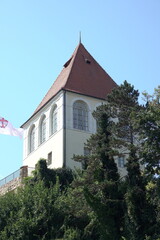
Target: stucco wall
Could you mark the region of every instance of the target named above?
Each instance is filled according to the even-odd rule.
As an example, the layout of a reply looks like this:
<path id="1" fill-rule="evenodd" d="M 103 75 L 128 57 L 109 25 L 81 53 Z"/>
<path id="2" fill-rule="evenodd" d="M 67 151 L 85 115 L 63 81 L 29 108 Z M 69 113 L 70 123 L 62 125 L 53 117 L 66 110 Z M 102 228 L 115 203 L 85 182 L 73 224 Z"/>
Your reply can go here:
<path id="1" fill-rule="evenodd" d="M 87 132 L 94 133 L 96 132 L 96 122 L 92 115 L 93 111 L 100 105 L 105 102 L 105 101 L 95 98 L 82 95 L 70 92 L 67 92 L 66 97 L 66 109 L 67 107 L 66 114 L 66 125 L 67 129 L 73 129 L 73 105 L 75 101 L 80 100 L 84 101 L 87 105 L 88 109 L 88 113 L 89 127 L 89 131 Z"/>
<path id="2" fill-rule="evenodd" d="M 49 138 L 49 139 L 40 145 L 23 160 L 23 164 L 26 165 L 28 165 L 30 167 L 34 167 L 37 162 L 40 158 L 44 158 L 47 159 L 50 152 L 52 152 L 52 164 L 48 167 L 52 168 L 56 168 L 64 166 L 63 165 L 63 130 L 61 129 L 55 134 L 50 137 Z"/>
<path id="3" fill-rule="evenodd" d="M 92 115 L 93 111 L 100 105 L 104 102 L 99 99 L 94 98 L 74 93 L 70 92 L 67 92 L 66 97 L 66 130 L 66 160 L 67 166 L 73 168 L 77 167 L 81 167 L 81 164 L 77 162 L 73 161 L 73 154 L 79 155 L 83 155 L 84 153 L 84 144 L 91 135 L 92 134 L 96 132 L 96 122 Z M 73 105 L 75 101 L 76 101 L 79 100 L 83 101 L 87 104 L 88 110 L 88 131 L 85 131 L 73 128 Z"/>
<path id="4" fill-rule="evenodd" d="M 86 96 L 70 92 L 66 92 L 66 97 L 64 100 L 64 92 L 62 91 L 54 98 L 26 123 L 24 127 L 24 136 L 23 165 L 27 165 L 30 167 L 34 167 L 37 162 L 41 157 L 47 159 L 50 152 L 52 152 L 52 164 L 48 167 L 53 168 L 63 167 L 64 156 L 65 156 L 66 166 L 72 168 L 81 167 L 81 164 L 73 161 L 73 154 L 80 155 L 84 155 L 84 144 L 91 135 L 96 132 L 96 122 L 92 115 L 93 111 L 100 105 L 106 102 L 99 99 Z M 87 105 L 88 111 L 88 124 L 89 126 L 87 131 L 79 130 L 73 128 L 73 103 L 78 100 L 84 101 Z M 52 108 L 56 103 L 57 109 L 57 117 L 58 123 L 57 128 L 57 132 L 50 136 L 49 128 L 50 114 Z M 45 113 L 46 119 L 46 140 L 43 144 L 39 144 L 39 131 L 38 133 L 40 119 Z M 29 154 L 28 149 L 28 136 L 29 130 L 33 123 L 36 129 L 35 137 L 36 141 L 35 146 L 35 150 Z M 125 176 L 126 172 L 125 168 L 119 168 L 120 174 Z M 66 121 L 64 124 L 64 102 L 66 105 Z M 117 161 L 115 157 L 116 163 Z"/>
<path id="5" fill-rule="evenodd" d="M 44 158 L 47 159 L 49 153 L 52 152 L 52 159 L 53 157 L 52 164 L 49 166 L 52 168 L 62 167 L 63 163 L 63 95 L 61 91 L 54 99 L 53 99 L 42 109 L 25 124 L 23 128 L 24 128 L 24 133 L 23 154 L 23 165 L 27 165 L 30 167 L 34 167 L 37 162 L 40 158 Z M 52 135 L 50 135 L 50 115 L 52 108 L 56 105 L 57 107 L 57 131 Z M 39 138 L 39 126 L 40 120 L 43 115 L 47 116 L 46 117 L 46 141 L 41 144 L 40 145 Z M 30 153 L 29 150 L 29 137 L 28 139 L 30 127 L 34 124 L 35 126 L 35 150 Z"/>
<path id="6" fill-rule="evenodd" d="M 66 166 L 74 168 L 74 165 L 79 166 L 79 165 L 71 160 L 74 154 L 83 154 L 84 144 L 91 134 L 96 132 L 96 122 L 92 116 L 92 112 L 96 109 L 96 107 L 102 103 L 101 100 L 90 97 L 84 96 L 74 93 L 66 92 L 66 125 L 67 126 L 63 126 L 64 102 L 64 95 L 62 91 L 44 107 L 24 125 L 24 133 L 23 156 L 23 165 L 27 165 L 30 167 L 34 167 L 37 162 L 41 157 L 47 159 L 49 153 L 52 152 L 52 164 L 48 167 L 52 168 L 63 167 L 64 151 L 64 127 L 66 128 Z M 87 104 L 88 110 L 88 114 L 89 128 L 87 132 L 78 130 L 73 128 L 73 103 L 77 100 L 83 100 Z M 49 130 L 50 113 L 52 108 L 56 103 L 57 109 L 57 117 L 58 121 L 57 132 L 51 136 Z M 42 115 L 46 115 L 46 140 L 43 144 L 39 144 L 39 123 Z M 30 128 L 34 123 L 35 129 L 35 150 L 29 153 L 29 141 L 28 137 Z"/>

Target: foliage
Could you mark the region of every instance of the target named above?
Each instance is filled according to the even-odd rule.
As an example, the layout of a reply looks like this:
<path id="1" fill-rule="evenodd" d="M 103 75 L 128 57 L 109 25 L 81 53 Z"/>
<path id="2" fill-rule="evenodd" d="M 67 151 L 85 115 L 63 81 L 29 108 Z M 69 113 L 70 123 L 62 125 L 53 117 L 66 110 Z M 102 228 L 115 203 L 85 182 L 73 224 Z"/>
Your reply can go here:
<path id="1" fill-rule="evenodd" d="M 147 103 L 143 106 L 139 105 L 138 101 L 139 93 L 126 80 L 123 84 L 113 90 L 111 94 L 107 96 L 107 105 L 103 104 L 97 108 L 93 115 L 97 122 L 97 132 L 88 139 L 86 146 L 90 151 L 90 155 L 86 156 L 74 156 L 74 160 L 78 161 L 83 163 L 84 169 L 73 171 L 70 169 L 47 169 L 46 159 L 41 159 L 37 164 L 34 172 L 34 176 L 25 180 L 22 188 L 16 190 L 16 192 L 10 192 L 0 197 L 0 240 L 7 240 L 99 240 L 160 240 L 160 167 L 159 163 L 160 157 L 160 87 L 156 88 L 153 95 L 143 93 Z M 115 161 L 116 157 L 123 155 L 126 157 L 126 168 L 127 172 L 126 176 L 120 176 Z"/>
<path id="2" fill-rule="evenodd" d="M 154 230 L 153 232 L 154 227 L 149 227 L 154 223 L 155 217 L 151 214 L 151 210 L 153 210 L 153 206 L 147 199 L 145 186 L 146 182 L 146 176 L 142 172 L 142 167 L 140 166 L 142 159 L 141 160 L 142 155 L 141 154 L 143 150 L 143 145 L 141 144 L 140 131 L 141 127 L 138 120 L 140 111 L 143 116 L 145 112 L 145 107 L 139 105 L 138 100 L 139 94 L 137 90 L 133 90 L 135 88 L 125 81 L 124 83 L 112 91 L 112 92 L 107 98 L 108 101 L 111 108 L 112 116 L 115 120 L 113 124 L 112 144 L 118 149 L 119 149 L 118 153 L 126 156 L 126 167 L 127 171 L 126 182 L 126 191 L 124 195 L 125 199 L 126 208 L 125 219 L 125 236 L 127 239 L 138 240 L 144 240 L 146 236 L 152 236 L 153 238 Z M 152 215 L 152 219 L 150 218 Z"/>
<path id="3" fill-rule="evenodd" d="M 34 183 L 39 181 L 41 180 L 44 182 L 45 186 L 50 186 L 50 184 L 56 184 L 57 178 L 58 177 L 61 190 L 64 190 L 66 186 L 72 182 L 74 177 L 73 171 L 71 169 L 63 168 L 51 169 L 47 168 L 47 164 L 45 159 L 40 159 L 36 165 L 36 168 L 34 172 L 33 171 L 34 176 L 31 180 L 30 183 Z"/>
<path id="4" fill-rule="evenodd" d="M 57 228 L 60 228 L 63 223 L 63 218 L 61 212 L 57 211 L 56 207 L 54 203 L 57 198 L 59 194 L 59 186 L 58 182 L 54 187 L 48 188 L 47 189 L 41 181 L 34 185 L 35 186 L 28 185 L 16 193 L 13 193 L 13 197 L 18 198 L 19 202 L 19 209 L 15 209 L 11 212 L 7 220 L 7 224 L 2 228 L 0 234 L 0 239 L 22 239 L 26 240 L 39 239 L 49 239 L 56 235 Z M 8 193 L 4 198 L 7 198 Z"/>
<path id="5" fill-rule="evenodd" d="M 27 182 L 23 188 L 17 190 L 17 192 L 6 193 L 3 197 L 0 197 L 1 206 L 0 215 L 0 239 L 5 240 L 5 239 L 12 240 L 12 239 L 17 240 L 23 239 L 24 240 L 34 240 L 38 239 L 49 240 L 58 236 L 62 235 L 60 230 L 63 224 L 64 220 L 63 211 L 57 208 L 55 203 L 62 194 L 62 190 L 71 180 L 71 174 L 66 175 L 67 171 L 62 169 L 55 172 L 51 173 L 51 170 L 46 168 L 45 160 L 40 160 L 35 171 L 35 175 L 32 179 L 27 181 Z M 48 177 L 55 176 L 54 180 L 52 177 L 50 182 Z M 61 181 L 61 185 L 58 176 L 59 174 Z M 62 178 L 68 176 L 68 178 L 64 179 Z M 46 174 L 49 173 L 49 176 Z"/>
<path id="6" fill-rule="evenodd" d="M 98 124 L 97 133 L 91 136 L 86 145 L 90 150 L 92 154 L 89 158 L 84 160 L 87 160 L 87 168 L 84 173 L 81 180 L 84 184 L 83 192 L 86 200 L 95 215 L 98 226 L 99 232 L 99 239 L 120 239 L 123 223 L 123 197 L 121 192 L 121 188 L 120 177 L 118 171 L 117 166 L 112 156 L 112 150 L 110 146 L 110 136 L 111 134 L 109 130 L 110 124 L 110 118 L 108 106 L 104 105 L 98 108 L 96 112 L 94 112 L 94 116 L 96 119 Z M 83 158 L 83 156 L 78 156 L 78 160 Z"/>
<path id="7" fill-rule="evenodd" d="M 160 170 L 159 159 L 160 161 L 160 86 L 159 86 L 152 95 L 145 93 L 144 94 L 146 102 L 146 106 L 144 111 L 139 113 L 139 120 L 141 139 L 143 150 L 141 153 L 142 154 L 143 162 L 146 166 L 146 170 L 148 175 L 152 177 L 155 175 L 153 174 L 159 174 Z"/>

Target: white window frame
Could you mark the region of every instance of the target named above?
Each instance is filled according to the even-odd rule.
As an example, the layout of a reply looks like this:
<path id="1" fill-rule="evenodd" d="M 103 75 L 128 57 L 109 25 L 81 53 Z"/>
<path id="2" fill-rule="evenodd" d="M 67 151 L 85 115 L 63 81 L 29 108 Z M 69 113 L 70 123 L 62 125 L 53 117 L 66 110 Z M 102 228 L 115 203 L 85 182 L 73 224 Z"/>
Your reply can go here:
<path id="1" fill-rule="evenodd" d="M 51 111 L 50 116 L 50 135 L 53 135 L 56 131 L 57 133 L 58 123 L 58 116 L 57 109 L 57 105 L 54 105 L 54 106 Z"/>
<path id="2" fill-rule="evenodd" d="M 32 125 L 32 126 L 29 133 L 29 153 L 33 152 L 35 149 L 35 125 Z"/>
<path id="3" fill-rule="evenodd" d="M 40 123 L 39 129 L 40 139 L 40 144 L 41 144 L 46 141 L 46 116 L 44 115 L 41 120 Z"/>
<path id="4" fill-rule="evenodd" d="M 86 131 L 90 130 L 89 129 L 89 125 L 88 122 L 89 124 L 88 117 L 89 119 L 88 113 L 89 113 L 87 104 L 83 101 L 82 100 L 78 100 L 73 103 L 73 128 L 76 129 Z"/>

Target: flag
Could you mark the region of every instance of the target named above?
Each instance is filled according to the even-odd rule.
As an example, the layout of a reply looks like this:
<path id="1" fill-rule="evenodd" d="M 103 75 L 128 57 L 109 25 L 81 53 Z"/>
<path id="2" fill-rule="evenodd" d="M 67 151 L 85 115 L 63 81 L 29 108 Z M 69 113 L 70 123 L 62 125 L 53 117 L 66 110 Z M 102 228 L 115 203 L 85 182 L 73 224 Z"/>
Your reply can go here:
<path id="1" fill-rule="evenodd" d="M 4 134 L 13 136 L 17 136 L 21 138 L 23 137 L 23 129 L 21 128 L 14 128 L 10 122 L 4 118 L 2 117 L 0 117 L 0 134 Z"/>

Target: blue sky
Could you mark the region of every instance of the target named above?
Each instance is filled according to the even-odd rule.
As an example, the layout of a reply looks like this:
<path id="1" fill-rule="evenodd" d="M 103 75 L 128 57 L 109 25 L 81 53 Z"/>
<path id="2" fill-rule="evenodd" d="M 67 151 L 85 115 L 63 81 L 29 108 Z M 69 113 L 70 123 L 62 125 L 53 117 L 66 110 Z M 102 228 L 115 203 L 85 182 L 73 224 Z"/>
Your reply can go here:
<path id="1" fill-rule="evenodd" d="M 0 94 L 0 115 L 10 121 L 15 127 L 19 127 L 29 118 L 52 84 L 61 70 L 64 64 L 70 57 L 78 43 L 79 39 L 79 31 L 82 31 L 82 42 L 90 53 L 116 82 L 117 84 L 121 84 L 125 80 L 132 84 L 141 92 L 145 90 L 151 93 L 160 83 L 160 0 L 154 0 L 80 0 L 82 1 L 68 0 L 0 0 Z M 22 165 L 22 140 L 16 137 L 0 135 L 0 179 L 19 169 Z"/>

